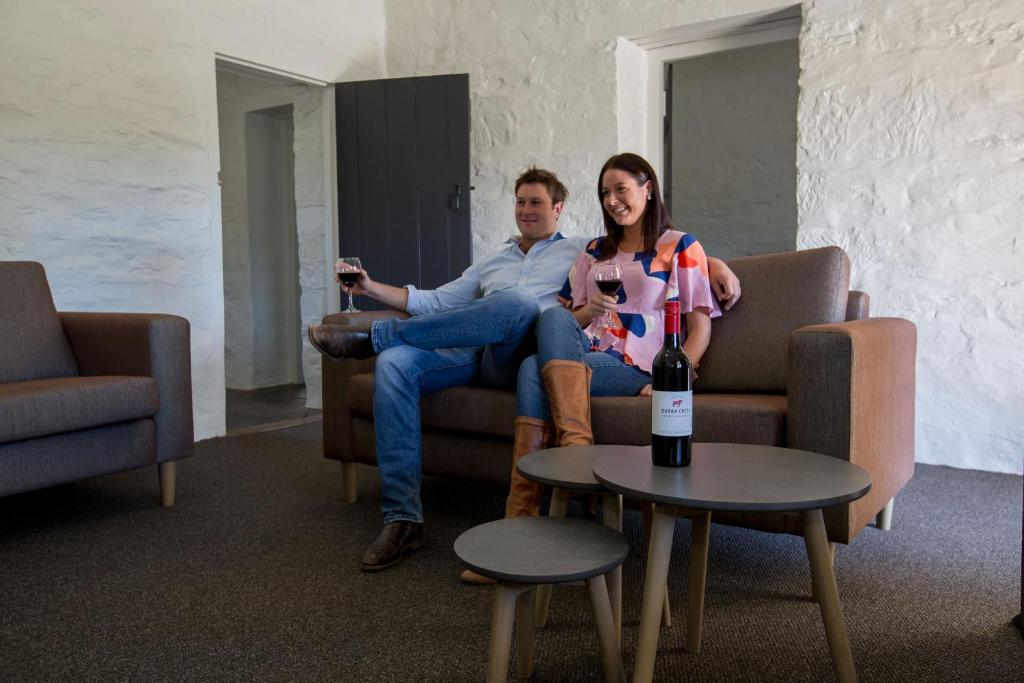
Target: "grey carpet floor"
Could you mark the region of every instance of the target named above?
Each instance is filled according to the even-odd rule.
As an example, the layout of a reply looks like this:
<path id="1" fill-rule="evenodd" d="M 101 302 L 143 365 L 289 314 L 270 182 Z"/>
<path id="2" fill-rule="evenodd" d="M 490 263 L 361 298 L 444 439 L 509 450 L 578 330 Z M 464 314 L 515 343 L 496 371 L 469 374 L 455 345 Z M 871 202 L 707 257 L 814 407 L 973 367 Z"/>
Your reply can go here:
<path id="1" fill-rule="evenodd" d="M 451 543 L 465 528 L 496 518 L 503 509 L 503 491 L 492 486 L 428 478 L 423 489 L 429 545 L 389 571 L 371 575 L 359 572 L 360 555 L 379 530 L 377 471 L 360 467 L 359 502 L 343 506 L 338 463 L 321 458 L 319 424 L 201 442 L 193 459 L 179 463 L 177 506 L 160 509 L 155 467 L 0 499 L 0 680 L 212 680 L 475 681 L 483 678 L 492 605 L 492 589 L 460 586 Z M 836 572 L 856 664 L 861 681 L 1024 681 L 1024 641 L 1009 621 L 1020 605 L 1021 477 L 922 465 L 897 502 L 892 532 L 869 529 L 837 552 Z M 713 525 L 702 652 L 694 656 L 683 651 L 688 521 L 679 520 L 669 588 L 676 608 L 674 624 L 661 632 L 656 680 L 751 681 L 827 681 L 833 677 L 818 608 L 810 599 L 806 557 L 801 539 Z M 589 681 L 602 679 L 596 639 L 583 587 L 556 588 L 549 626 L 538 634 L 534 681 Z M 626 529 L 632 548 L 624 573 L 624 662 L 632 671 L 642 576 L 642 523 L 639 513 L 627 512 Z"/>

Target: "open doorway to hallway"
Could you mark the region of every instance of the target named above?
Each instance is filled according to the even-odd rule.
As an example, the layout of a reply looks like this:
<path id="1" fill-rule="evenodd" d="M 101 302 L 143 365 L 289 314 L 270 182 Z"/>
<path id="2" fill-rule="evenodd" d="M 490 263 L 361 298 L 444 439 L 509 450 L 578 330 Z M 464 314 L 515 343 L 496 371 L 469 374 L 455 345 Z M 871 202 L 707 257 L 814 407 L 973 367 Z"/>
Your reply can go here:
<path id="1" fill-rule="evenodd" d="M 272 428 L 319 419 L 319 410 L 308 407 L 307 387 L 317 392 L 315 405 L 319 404 L 319 358 L 305 353 L 305 313 L 318 320 L 323 308 L 323 197 L 322 88 L 244 69 L 217 61 L 217 75 L 224 282 L 226 412 L 228 433 Z"/>
<path id="2" fill-rule="evenodd" d="M 799 48 L 796 38 L 709 52 L 666 64 L 665 194 L 669 210 L 678 225 L 697 236 L 707 252 L 723 258 L 795 250 L 797 241 L 796 161 Z"/>

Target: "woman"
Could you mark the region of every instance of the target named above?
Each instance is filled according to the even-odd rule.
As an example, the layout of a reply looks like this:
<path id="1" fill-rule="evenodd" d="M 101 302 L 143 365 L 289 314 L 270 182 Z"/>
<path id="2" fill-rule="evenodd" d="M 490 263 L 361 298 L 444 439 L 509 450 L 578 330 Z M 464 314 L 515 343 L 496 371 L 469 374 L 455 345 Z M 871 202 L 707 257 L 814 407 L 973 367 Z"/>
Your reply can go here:
<path id="1" fill-rule="evenodd" d="M 627 153 L 612 156 L 601 169 L 598 186 L 606 234 L 592 241 L 573 267 L 559 300 L 566 306 L 547 309 L 537 322 L 538 353 L 522 362 L 518 375 L 512 483 L 506 507 L 506 517 L 537 515 L 542 487 L 519 474 L 514 464 L 522 455 L 551 446 L 591 445 L 590 396 L 650 395 L 651 366 L 664 341 L 663 302 L 678 299 L 684 317 L 685 351 L 696 368 L 710 341 L 711 318 L 721 315 L 709 279 L 706 257 L 700 244 L 690 235 L 676 230 L 663 204 L 656 175 L 649 163 L 638 155 Z M 599 262 L 615 260 L 622 270 L 622 285 L 616 295 L 601 294 L 592 272 Z M 470 583 L 490 582 L 466 569 L 461 578 Z M 610 313 L 613 325 L 604 329 L 599 318 Z"/>

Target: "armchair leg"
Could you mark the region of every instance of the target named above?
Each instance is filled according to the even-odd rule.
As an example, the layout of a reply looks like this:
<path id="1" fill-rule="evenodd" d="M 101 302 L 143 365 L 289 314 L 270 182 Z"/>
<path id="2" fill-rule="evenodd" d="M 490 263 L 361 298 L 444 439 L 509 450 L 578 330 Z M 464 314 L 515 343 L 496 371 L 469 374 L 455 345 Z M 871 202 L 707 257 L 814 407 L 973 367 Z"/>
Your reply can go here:
<path id="1" fill-rule="evenodd" d="M 342 503 L 354 503 L 357 499 L 357 472 L 355 462 L 341 462 L 342 472 Z"/>
<path id="2" fill-rule="evenodd" d="M 161 493 L 161 503 L 163 507 L 169 507 L 174 505 L 175 499 L 176 461 L 158 463 L 158 468 Z"/>
<path id="3" fill-rule="evenodd" d="M 893 512 L 894 498 L 891 498 L 877 515 L 876 518 L 876 527 L 881 530 L 889 531 L 891 527 L 892 517 Z"/>

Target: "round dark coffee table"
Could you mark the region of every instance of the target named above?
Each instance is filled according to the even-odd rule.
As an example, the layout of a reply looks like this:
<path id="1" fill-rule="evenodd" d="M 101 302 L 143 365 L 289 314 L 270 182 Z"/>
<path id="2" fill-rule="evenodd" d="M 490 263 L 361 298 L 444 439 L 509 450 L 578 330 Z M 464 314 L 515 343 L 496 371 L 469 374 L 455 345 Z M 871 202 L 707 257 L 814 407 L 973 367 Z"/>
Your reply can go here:
<path id="1" fill-rule="evenodd" d="M 597 460 L 608 455 L 620 453 L 624 447 L 611 445 L 595 445 L 584 448 L 576 447 L 562 447 L 546 449 L 528 454 L 519 459 L 516 464 L 517 469 L 527 478 L 553 488 L 548 517 L 564 517 L 571 492 L 599 494 L 603 497 L 603 524 L 617 531 L 622 532 L 623 508 L 622 496 L 609 490 L 594 478 L 593 467 Z M 617 637 L 621 638 L 622 569 L 620 565 L 610 571 L 606 577 Z M 536 602 L 536 626 L 543 627 L 546 623 L 551 593 L 551 585 L 538 588 Z M 661 620 L 665 626 L 672 625 L 667 591 Z"/>
<path id="2" fill-rule="evenodd" d="M 608 490 L 594 478 L 593 469 L 596 459 L 615 453 L 615 446 L 593 446 L 588 448 L 568 447 L 550 448 L 525 455 L 516 462 L 517 469 L 527 478 L 553 488 L 548 517 L 565 517 L 570 496 L 573 491 L 599 494 L 603 495 L 603 523 L 616 531 L 622 532 L 622 497 Z M 617 638 L 621 636 L 621 564 L 606 577 Z M 546 624 L 551 594 L 551 585 L 538 588 L 536 602 L 536 625 L 542 628 Z"/>
<path id="3" fill-rule="evenodd" d="M 624 447 L 598 460 L 593 468 L 596 479 L 611 490 L 655 504 L 644 586 L 639 639 L 633 681 L 652 680 L 659 632 L 658 626 L 671 553 L 676 509 L 682 507 L 704 511 L 694 519 L 693 543 L 690 553 L 687 614 L 687 650 L 699 650 L 711 512 L 718 511 L 772 512 L 800 511 L 805 544 L 811 567 L 814 592 L 820 605 L 835 672 L 839 681 L 855 681 L 856 676 L 833 571 L 821 508 L 856 500 L 871 490 L 871 479 L 863 469 L 839 459 L 805 451 L 757 445 L 700 443 L 693 446 L 692 465 L 682 468 L 665 468 L 652 465 L 649 448 Z"/>
<path id="4" fill-rule="evenodd" d="M 628 543 L 623 534 L 590 521 L 564 518 L 522 517 L 498 520 L 472 528 L 460 535 L 454 543 L 454 551 L 463 564 L 480 574 L 497 579 L 486 680 L 492 682 L 506 680 L 513 621 L 517 617 L 517 673 L 522 678 L 530 677 L 532 670 L 535 593 L 538 586 L 583 580 L 588 588 L 607 681 L 623 681 L 624 675 L 604 575 L 622 564 L 628 553 Z"/>

